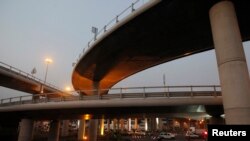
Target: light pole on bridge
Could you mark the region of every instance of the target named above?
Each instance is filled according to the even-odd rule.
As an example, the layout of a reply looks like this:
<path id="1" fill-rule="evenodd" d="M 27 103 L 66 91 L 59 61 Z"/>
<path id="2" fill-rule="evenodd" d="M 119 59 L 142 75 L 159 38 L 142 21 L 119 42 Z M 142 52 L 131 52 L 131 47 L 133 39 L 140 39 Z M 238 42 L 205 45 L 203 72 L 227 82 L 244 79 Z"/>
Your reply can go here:
<path id="1" fill-rule="evenodd" d="M 52 63 L 54 61 L 52 59 L 48 58 L 46 58 L 45 61 L 46 65 L 46 69 L 45 76 L 44 83 L 42 86 L 41 93 L 45 92 L 44 91 L 44 86 L 43 85 L 45 85 L 47 77 L 48 71 L 48 65 Z"/>

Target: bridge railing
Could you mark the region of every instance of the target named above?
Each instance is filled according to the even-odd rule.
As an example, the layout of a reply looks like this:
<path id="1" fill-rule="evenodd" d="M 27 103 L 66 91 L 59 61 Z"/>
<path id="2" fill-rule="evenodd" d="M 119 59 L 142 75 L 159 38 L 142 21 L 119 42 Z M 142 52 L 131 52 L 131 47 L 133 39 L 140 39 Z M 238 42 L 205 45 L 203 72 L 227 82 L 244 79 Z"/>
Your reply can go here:
<path id="1" fill-rule="evenodd" d="M 185 97 L 185 98 L 208 97 L 212 97 L 217 98 L 215 97 L 221 96 L 221 90 L 220 86 L 216 85 L 212 85 L 214 86 L 167 86 L 145 87 L 138 87 L 120 88 L 116 88 L 96 90 L 83 90 L 68 92 L 72 94 L 68 96 L 62 96 L 64 95 L 59 96 L 54 93 L 48 93 L 33 95 L 14 97 L 3 99 L 0 100 L 0 106 L 7 106 L 25 104 L 53 102 L 75 101 L 98 100 L 107 100 L 118 99 L 141 98 L 180 98 Z M 92 93 L 96 95 L 82 95 L 83 92 Z M 108 92 L 107 91 L 110 93 L 103 95 L 100 94 L 103 92 Z"/>
<path id="2" fill-rule="evenodd" d="M 52 88 L 56 90 L 60 91 L 60 88 L 57 87 L 51 84 L 46 82 L 45 84 L 44 81 L 44 80 L 38 78 L 33 75 L 30 74 L 23 71 L 19 69 L 14 67 L 2 62 L 0 62 L 0 68 L 9 72 L 12 72 L 12 74 L 16 74 L 15 75 L 23 77 L 28 79 L 33 80 L 48 87 Z"/>
<path id="3" fill-rule="evenodd" d="M 114 25 L 118 23 L 119 23 L 120 20 L 132 13 L 138 8 L 140 7 L 139 5 L 139 1 L 142 1 L 144 5 L 144 0 L 137 0 L 130 5 L 130 6 L 125 9 L 115 17 L 102 27 L 94 36 L 87 44 L 83 50 L 82 53 L 80 53 L 76 61 L 76 63 L 78 62 L 83 55 L 87 52 L 90 47 L 96 40 L 99 36 L 107 31 Z"/>

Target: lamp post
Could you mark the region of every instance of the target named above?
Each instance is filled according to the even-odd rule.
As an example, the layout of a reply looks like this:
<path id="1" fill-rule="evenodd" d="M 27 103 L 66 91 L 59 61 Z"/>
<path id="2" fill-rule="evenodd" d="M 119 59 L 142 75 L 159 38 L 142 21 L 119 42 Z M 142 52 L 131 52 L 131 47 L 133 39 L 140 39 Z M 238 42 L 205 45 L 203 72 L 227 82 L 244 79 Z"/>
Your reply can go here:
<path id="1" fill-rule="evenodd" d="M 48 70 L 48 66 L 51 62 L 52 64 L 52 59 L 48 58 L 45 59 L 46 66 L 46 70 L 45 74 L 44 85 L 45 85 L 47 77 Z M 42 86 L 41 93 L 43 93 L 44 87 L 45 86 Z"/>
<path id="2" fill-rule="evenodd" d="M 92 27 L 92 31 L 91 29 L 92 33 L 94 33 L 94 39 L 95 41 L 98 33 L 98 28 L 94 27 Z"/>
<path id="3" fill-rule="evenodd" d="M 52 59 L 48 58 L 45 59 L 46 65 L 46 72 L 45 74 L 44 85 L 46 82 L 48 70 L 48 66 L 51 62 L 52 64 Z"/>

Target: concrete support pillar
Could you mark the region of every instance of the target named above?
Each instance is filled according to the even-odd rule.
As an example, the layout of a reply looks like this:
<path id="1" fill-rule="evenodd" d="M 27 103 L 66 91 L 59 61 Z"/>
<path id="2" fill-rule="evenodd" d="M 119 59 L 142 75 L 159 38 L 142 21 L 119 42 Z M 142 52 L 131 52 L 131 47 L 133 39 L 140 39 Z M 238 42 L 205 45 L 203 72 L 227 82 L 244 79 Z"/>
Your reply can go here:
<path id="1" fill-rule="evenodd" d="M 89 129 L 88 133 L 89 137 L 88 135 L 89 141 L 97 141 L 97 137 L 98 127 L 98 119 L 90 119 L 89 122 Z"/>
<path id="2" fill-rule="evenodd" d="M 138 128 L 138 120 L 139 119 L 135 118 L 134 127 L 135 130 L 139 129 Z"/>
<path id="3" fill-rule="evenodd" d="M 109 133 L 110 129 L 110 119 L 107 119 L 107 130 Z"/>
<path id="4" fill-rule="evenodd" d="M 117 129 L 120 130 L 121 128 L 120 123 L 120 119 L 117 119 Z"/>
<path id="5" fill-rule="evenodd" d="M 131 131 L 131 118 L 129 118 L 128 121 L 128 131 Z"/>
<path id="6" fill-rule="evenodd" d="M 77 139 L 78 137 L 78 141 L 83 141 L 86 137 L 86 120 L 85 119 L 81 119 L 79 122 L 78 135 Z"/>
<path id="7" fill-rule="evenodd" d="M 124 119 L 120 119 L 120 127 L 121 131 L 124 131 L 125 127 L 124 123 Z"/>
<path id="8" fill-rule="evenodd" d="M 68 136 L 69 134 L 69 122 L 71 121 L 67 120 L 63 120 L 62 128 L 61 135 L 62 136 Z"/>
<path id="9" fill-rule="evenodd" d="M 104 127 L 105 129 L 104 124 L 104 120 L 106 119 L 103 118 L 101 119 L 100 120 L 100 135 L 103 136 L 104 134 Z"/>
<path id="10" fill-rule="evenodd" d="M 213 6 L 210 10 L 210 19 L 213 37 L 217 60 L 218 65 L 223 98 L 223 103 L 225 115 L 226 123 L 229 124 L 250 124 L 250 101 L 249 103 L 250 95 L 250 83 L 248 70 L 244 52 L 242 42 L 241 36 L 234 7 L 233 3 L 230 1 L 221 1 Z"/>
<path id="11" fill-rule="evenodd" d="M 156 130 L 159 130 L 159 120 L 161 120 L 157 117 L 155 118 L 156 124 Z"/>
<path id="12" fill-rule="evenodd" d="M 50 128 L 48 136 L 48 141 L 59 141 L 60 126 L 60 120 L 53 120 L 50 124 Z"/>
<path id="13" fill-rule="evenodd" d="M 148 131 L 148 120 L 149 119 L 145 118 L 145 131 Z"/>
<path id="14" fill-rule="evenodd" d="M 150 122 L 151 120 L 150 128 L 151 126 L 150 130 L 152 131 L 155 131 L 156 129 L 156 118 L 151 118 Z"/>
<path id="15" fill-rule="evenodd" d="M 113 119 L 113 130 L 116 131 L 118 129 L 117 124 L 117 119 Z"/>
<path id="16" fill-rule="evenodd" d="M 22 119 L 20 125 L 20 130 L 18 138 L 18 141 L 30 141 L 32 140 L 33 124 L 33 120 L 29 119 Z"/>
<path id="17" fill-rule="evenodd" d="M 159 120 L 158 125 L 158 129 L 161 130 L 162 130 L 163 122 L 162 123 L 162 118 L 158 118 Z"/>

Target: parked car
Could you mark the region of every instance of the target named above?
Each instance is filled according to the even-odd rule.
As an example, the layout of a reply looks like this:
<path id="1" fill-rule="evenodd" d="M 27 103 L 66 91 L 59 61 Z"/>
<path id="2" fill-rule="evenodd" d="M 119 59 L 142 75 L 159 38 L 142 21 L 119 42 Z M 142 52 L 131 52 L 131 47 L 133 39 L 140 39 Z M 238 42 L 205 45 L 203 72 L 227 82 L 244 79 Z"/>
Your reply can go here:
<path id="1" fill-rule="evenodd" d="M 187 132 L 185 135 L 186 138 L 199 138 L 200 136 L 199 135 L 192 132 Z"/>
<path id="2" fill-rule="evenodd" d="M 206 139 L 208 138 L 208 133 L 209 132 L 205 131 L 201 133 L 203 134 L 200 135 L 201 138 Z"/>
<path id="3" fill-rule="evenodd" d="M 161 132 L 158 136 L 158 140 L 165 139 L 175 139 L 175 134 L 171 133 Z"/>

